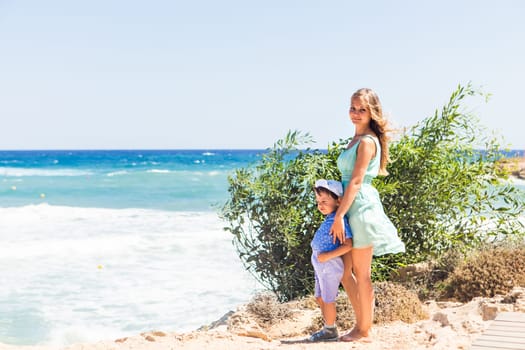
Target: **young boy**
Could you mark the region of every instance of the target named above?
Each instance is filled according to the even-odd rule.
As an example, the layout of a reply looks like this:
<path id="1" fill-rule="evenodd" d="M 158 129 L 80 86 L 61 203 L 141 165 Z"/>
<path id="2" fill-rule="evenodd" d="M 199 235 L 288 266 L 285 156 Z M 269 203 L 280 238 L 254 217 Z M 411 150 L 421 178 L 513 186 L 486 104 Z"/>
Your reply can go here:
<path id="1" fill-rule="evenodd" d="M 319 331 L 311 335 L 309 341 L 315 342 L 322 341 L 334 341 L 338 340 L 338 332 L 335 324 L 336 316 L 336 311 L 335 300 L 337 296 L 340 282 L 343 275 L 344 265 L 341 256 L 351 250 L 352 246 L 352 236 L 348 221 L 346 217 L 344 218 L 345 236 L 347 238 L 343 244 L 338 241 L 334 244 L 330 229 L 334 221 L 335 213 L 340 203 L 340 198 L 343 194 L 343 189 L 342 185 L 339 181 L 322 179 L 316 181 L 314 189 L 318 208 L 321 213 L 326 216 L 324 221 L 316 232 L 311 243 L 312 251 L 312 256 L 311 260 L 315 271 L 315 297 L 321 309 L 324 321 L 324 327 Z"/>

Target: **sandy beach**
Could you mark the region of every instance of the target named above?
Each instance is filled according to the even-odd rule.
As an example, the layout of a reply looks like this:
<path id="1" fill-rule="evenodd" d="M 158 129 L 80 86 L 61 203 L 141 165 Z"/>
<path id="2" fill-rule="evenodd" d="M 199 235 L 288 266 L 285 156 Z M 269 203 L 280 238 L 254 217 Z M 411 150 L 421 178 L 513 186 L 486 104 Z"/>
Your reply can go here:
<path id="1" fill-rule="evenodd" d="M 514 158 L 504 159 L 501 163 L 501 165 L 514 177 L 518 179 L 525 179 L 525 157 L 512 157 Z"/>
<path id="2" fill-rule="evenodd" d="M 297 303 L 288 303 L 289 307 L 293 309 L 293 317 L 274 324 L 270 327 L 262 327 L 246 309 L 245 305 L 239 307 L 235 312 L 231 312 L 210 326 L 186 333 L 179 333 L 160 330 L 154 330 L 126 338 L 112 339 L 86 344 L 76 344 L 65 347 L 0 345 L 0 350 L 53 350 L 57 349 L 78 350 L 119 350 L 142 349 L 160 350 L 183 349 L 191 350 L 212 349 L 252 350 L 273 349 L 367 349 L 371 350 L 388 349 L 396 350 L 409 349 L 468 349 L 472 343 L 491 323 L 498 313 L 508 311 L 525 312 L 525 288 L 514 288 L 512 292 L 505 296 L 496 296 L 492 298 L 476 298 L 467 303 L 427 301 L 423 306 L 429 317 L 412 324 L 398 321 L 381 325 L 375 325 L 372 334 L 374 339 L 372 343 L 349 343 L 343 342 L 309 343 L 304 340 L 309 334 L 308 329 L 312 324 L 312 319 L 319 315 L 319 311 L 312 308 L 297 307 Z"/>

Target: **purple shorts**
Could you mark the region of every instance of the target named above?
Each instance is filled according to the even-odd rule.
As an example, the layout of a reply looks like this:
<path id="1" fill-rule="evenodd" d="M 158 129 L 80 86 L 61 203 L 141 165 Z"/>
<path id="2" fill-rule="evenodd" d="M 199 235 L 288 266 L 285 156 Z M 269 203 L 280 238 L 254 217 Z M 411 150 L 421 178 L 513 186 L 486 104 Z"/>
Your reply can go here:
<path id="1" fill-rule="evenodd" d="M 334 303 L 338 293 L 339 287 L 344 271 L 344 266 L 342 258 L 338 257 L 331 259 L 323 263 L 318 262 L 317 255 L 320 253 L 313 251 L 311 259 L 315 274 L 315 297 L 321 297 L 324 303 Z"/>

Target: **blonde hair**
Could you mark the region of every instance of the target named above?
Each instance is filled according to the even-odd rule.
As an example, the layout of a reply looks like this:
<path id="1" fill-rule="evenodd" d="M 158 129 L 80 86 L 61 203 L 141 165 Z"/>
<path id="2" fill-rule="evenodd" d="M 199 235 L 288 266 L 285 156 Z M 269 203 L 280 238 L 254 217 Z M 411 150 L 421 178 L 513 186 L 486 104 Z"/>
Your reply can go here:
<path id="1" fill-rule="evenodd" d="M 388 130 L 388 121 L 383 117 L 382 108 L 379 98 L 375 92 L 368 88 L 363 88 L 358 90 L 352 95 L 351 100 L 358 99 L 369 109 L 371 116 L 370 127 L 376 135 L 378 137 L 381 148 L 380 166 L 379 173 L 381 175 L 388 175 L 388 171 L 386 169 L 387 164 L 390 160 L 389 156 L 388 143 L 389 138 L 387 134 Z"/>

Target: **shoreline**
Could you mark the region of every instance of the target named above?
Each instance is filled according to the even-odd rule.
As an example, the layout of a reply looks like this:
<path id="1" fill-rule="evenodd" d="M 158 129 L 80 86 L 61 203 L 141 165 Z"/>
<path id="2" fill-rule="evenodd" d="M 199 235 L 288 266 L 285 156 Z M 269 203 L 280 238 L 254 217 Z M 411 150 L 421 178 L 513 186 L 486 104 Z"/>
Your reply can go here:
<path id="1" fill-rule="evenodd" d="M 509 172 L 510 176 L 516 179 L 525 180 L 525 157 L 513 157 L 509 158 L 505 158 L 501 159 L 498 163 L 502 168 Z"/>
<path id="2" fill-rule="evenodd" d="M 312 349 L 317 350 L 340 349 L 366 349 L 370 350 L 391 349 L 399 350 L 428 349 L 469 349 L 473 341 L 478 338 L 500 312 L 525 312 L 525 288 L 516 287 L 508 295 L 489 298 L 476 298 L 467 303 L 436 301 L 427 301 L 422 304 L 428 315 L 425 319 L 412 323 L 398 321 L 382 324 L 375 324 L 372 330 L 373 343 L 347 343 L 343 342 L 309 343 L 303 340 L 308 337 L 313 319 L 320 315 L 317 308 L 306 307 L 295 302 L 291 302 L 283 304 L 293 311 L 294 316 L 288 319 L 284 319 L 269 327 L 259 324 L 254 316 L 247 311 L 246 305 L 242 305 L 234 312 L 229 312 L 217 321 L 193 331 L 183 333 L 155 330 L 124 338 L 103 340 L 95 342 L 75 344 L 62 347 L 37 345 L 33 346 L 24 346 L 0 344 L 0 350 L 110 350 L 152 349 L 161 350 L 182 349 L 190 350 L 215 349 L 247 350 L 276 349 Z M 344 334 L 346 330 L 340 330 L 340 335 Z"/>

